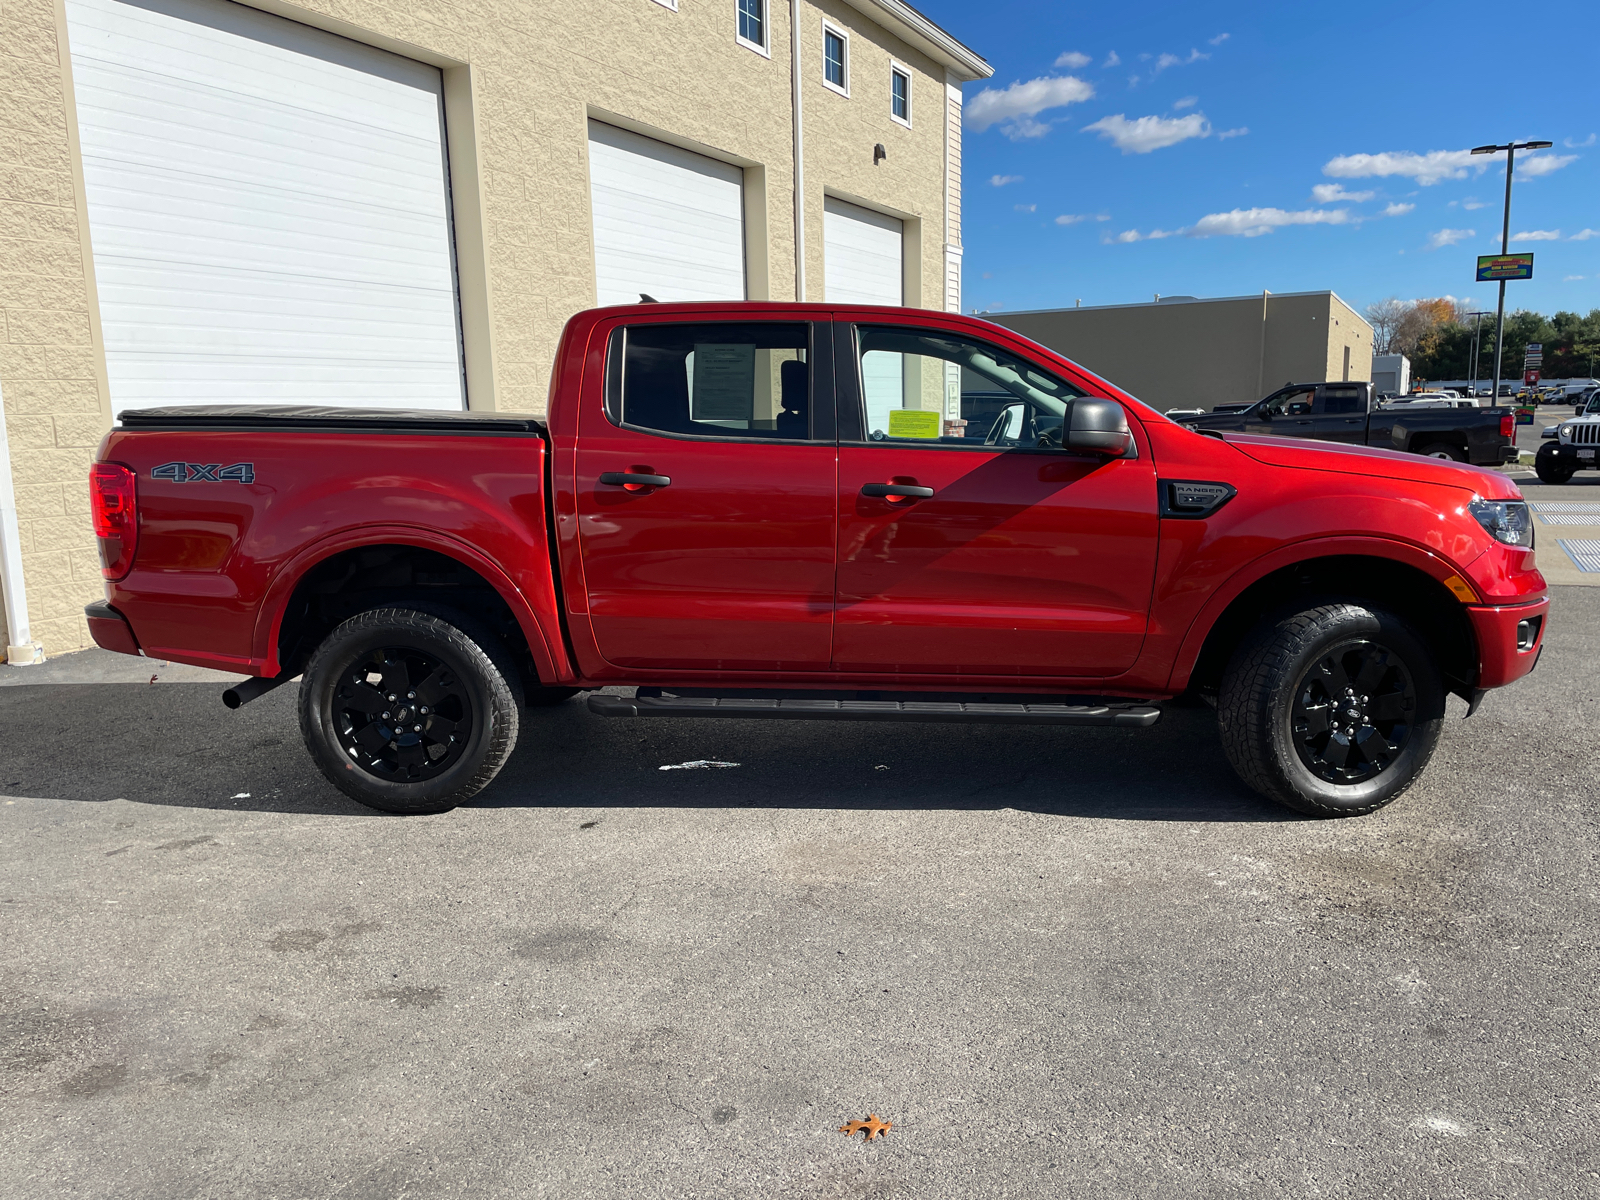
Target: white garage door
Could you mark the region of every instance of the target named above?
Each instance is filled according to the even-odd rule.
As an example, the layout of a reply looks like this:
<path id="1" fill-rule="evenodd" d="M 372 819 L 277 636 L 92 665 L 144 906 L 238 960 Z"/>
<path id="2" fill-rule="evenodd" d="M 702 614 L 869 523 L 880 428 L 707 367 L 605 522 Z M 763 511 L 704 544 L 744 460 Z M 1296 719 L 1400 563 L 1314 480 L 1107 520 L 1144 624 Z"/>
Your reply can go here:
<path id="1" fill-rule="evenodd" d="M 300 403 L 453 409 L 465 404 L 442 126 L 441 77 L 436 69 L 222 0 L 66 0 L 94 261 L 114 409 L 173 403 Z"/>
<path id="2" fill-rule="evenodd" d="M 903 301 L 903 222 L 833 198 L 824 198 L 824 287 L 827 302 L 841 304 L 901 305 Z M 868 354 L 862 362 L 862 383 L 869 430 L 887 430 L 890 410 L 906 406 L 903 355 L 876 352 Z"/>
<path id="3" fill-rule="evenodd" d="M 598 304 L 603 305 L 637 303 L 642 293 L 661 301 L 745 300 L 743 169 L 599 122 L 589 122 L 589 155 Z"/>
<path id="4" fill-rule="evenodd" d="M 831 198 L 824 198 L 824 286 L 826 300 L 831 303 L 898 305 L 903 303 L 903 224 L 900 220 Z"/>

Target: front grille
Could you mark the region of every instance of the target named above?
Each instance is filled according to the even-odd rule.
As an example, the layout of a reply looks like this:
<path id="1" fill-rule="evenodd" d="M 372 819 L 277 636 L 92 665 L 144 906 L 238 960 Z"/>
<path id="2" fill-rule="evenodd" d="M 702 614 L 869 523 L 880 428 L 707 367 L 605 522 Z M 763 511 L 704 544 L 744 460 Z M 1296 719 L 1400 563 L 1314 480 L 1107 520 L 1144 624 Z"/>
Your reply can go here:
<path id="1" fill-rule="evenodd" d="M 1600 422 L 1591 422 L 1572 425 L 1570 429 L 1572 444 L 1581 445 L 1600 445 Z"/>

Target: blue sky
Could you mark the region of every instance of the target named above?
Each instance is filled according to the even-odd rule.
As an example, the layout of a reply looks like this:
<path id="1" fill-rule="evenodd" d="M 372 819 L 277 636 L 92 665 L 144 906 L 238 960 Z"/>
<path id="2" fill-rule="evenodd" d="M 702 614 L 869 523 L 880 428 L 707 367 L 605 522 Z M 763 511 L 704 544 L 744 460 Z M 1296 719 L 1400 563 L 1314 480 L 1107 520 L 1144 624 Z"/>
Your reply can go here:
<path id="1" fill-rule="evenodd" d="M 1600 37 L 1600 3 L 1554 0 L 1528 9 L 1481 3 L 1355 2 L 1330 6 L 1276 3 L 1063 5 L 1036 0 L 919 0 L 918 8 L 992 62 L 995 78 L 966 86 L 964 308 L 1002 310 L 1147 301 L 1155 294 L 1211 296 L 1332 289 L 1358 308 L 1385 297 L 1454 296 L 1493 310 L 1496 287 L 1472 282 L 1476 255 L 1499 252 L 1505 160 L 1463 159 L 1461 152 L 1480 144 L 1548 138 L 1554 148 L 1518 158 L 1512 207 L 1512 250 L 1536 253 L 1535 279 L 1507 285 L 1507 306 L 1549 311 L 1600 308 L 1600 76 L 1590 51 Z"/>

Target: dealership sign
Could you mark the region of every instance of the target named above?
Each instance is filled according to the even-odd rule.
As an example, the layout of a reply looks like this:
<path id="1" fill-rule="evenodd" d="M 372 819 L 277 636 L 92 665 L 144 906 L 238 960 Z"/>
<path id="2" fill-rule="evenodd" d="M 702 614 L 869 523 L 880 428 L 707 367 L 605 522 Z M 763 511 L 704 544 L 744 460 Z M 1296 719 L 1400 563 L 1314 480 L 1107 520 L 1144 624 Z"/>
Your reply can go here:
<path id="1" fill-rule="evenodd" d="M 1533 278 L 1533 253 L 1478 256 L 1476 281 L 1526 280 Z"/>

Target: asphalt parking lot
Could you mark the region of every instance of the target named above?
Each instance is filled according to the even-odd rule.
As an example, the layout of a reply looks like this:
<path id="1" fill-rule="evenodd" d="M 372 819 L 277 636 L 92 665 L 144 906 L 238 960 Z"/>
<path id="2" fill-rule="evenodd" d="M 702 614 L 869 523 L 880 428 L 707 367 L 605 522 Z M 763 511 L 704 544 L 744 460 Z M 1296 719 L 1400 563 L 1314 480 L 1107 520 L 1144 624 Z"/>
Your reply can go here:
<path id="1" fill-rule="evenodd" d="M 298 740 L 292 687 L 231 713 L 201 674 L 90 654 L 0 673 L 0 1197 L 400 1198 L 405 1197 L 1565 1197 L 1600 1193 L 1596 1002 L 1599 590 L 1560 586 L 1540 670 L 1449 728 L 1428 775 L 1394 806 L 1363 820 L 1319 823 L 1275 807 L 1242 788 L 1222 760 L 1209 710 L 1175 709 L 1152 731 L 602 720 L 575 702 L 530 717 L 514 760 L 478 804 L 441 817 L 398 819 L 363 811 L 320 782 Z M 870 1145 L 837 1129 L 870 1111 L 894 1126 Z M 699 758 L 738 767 L 663 770 Z"/>

